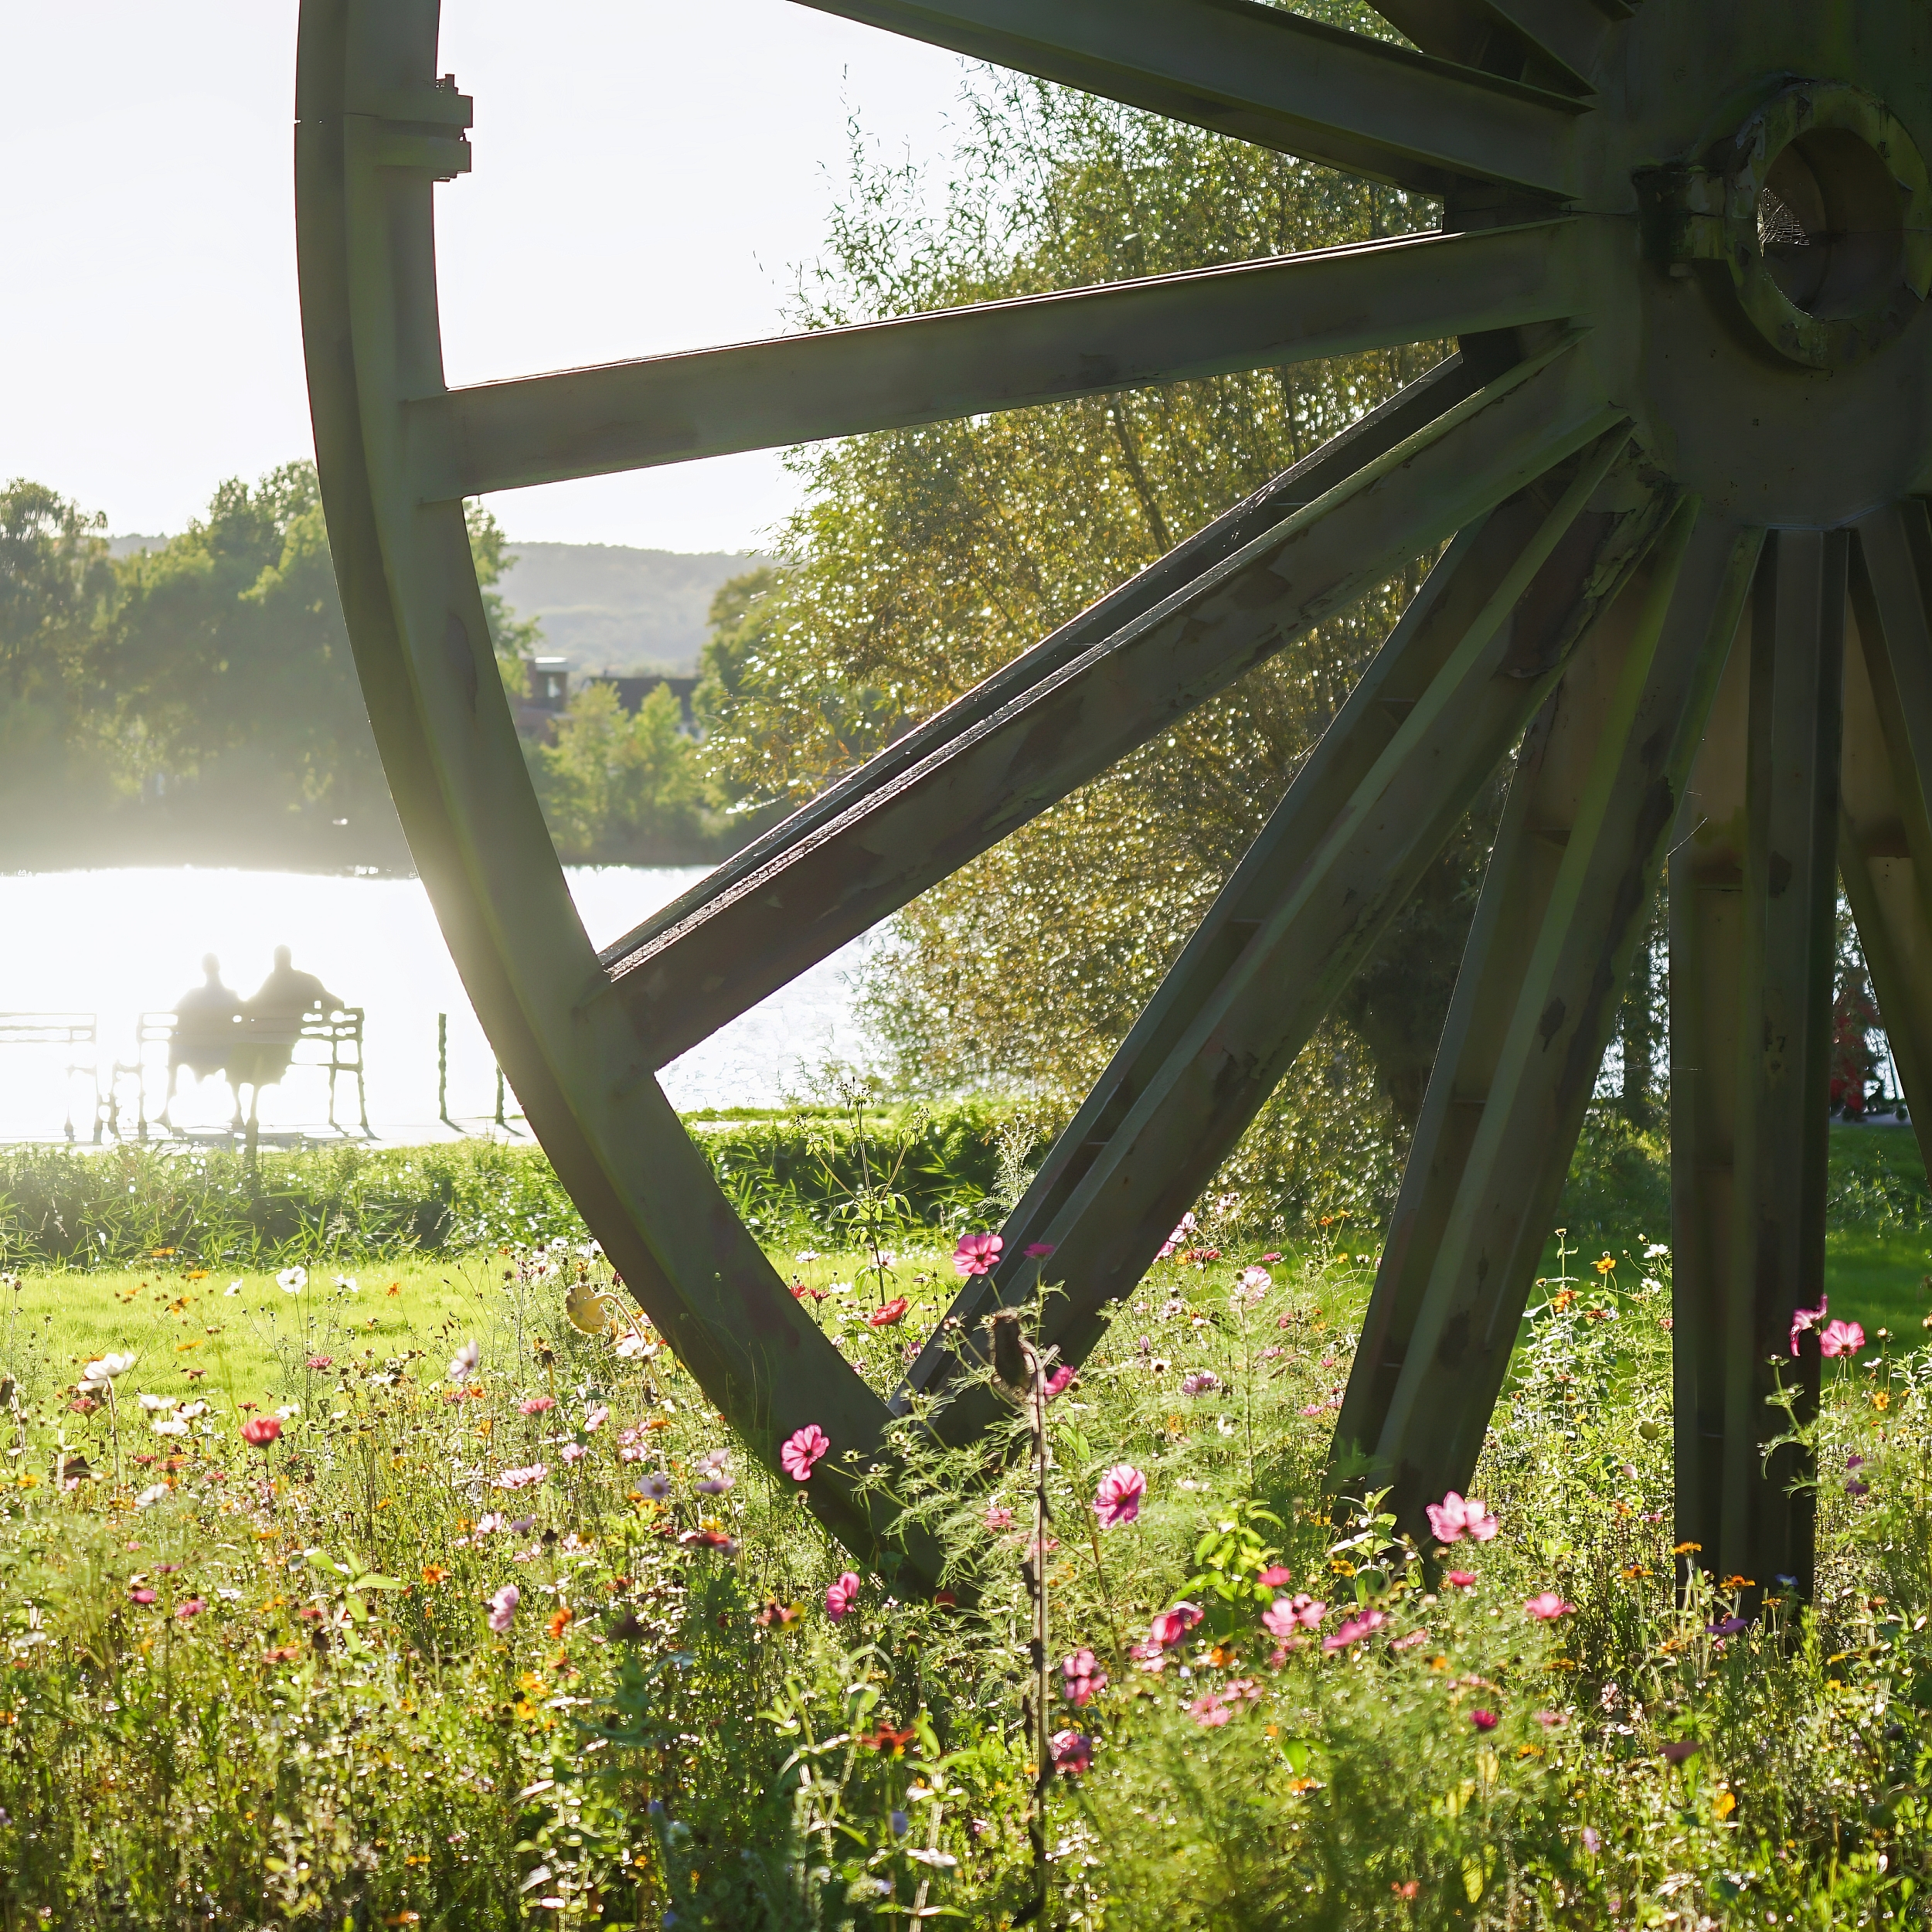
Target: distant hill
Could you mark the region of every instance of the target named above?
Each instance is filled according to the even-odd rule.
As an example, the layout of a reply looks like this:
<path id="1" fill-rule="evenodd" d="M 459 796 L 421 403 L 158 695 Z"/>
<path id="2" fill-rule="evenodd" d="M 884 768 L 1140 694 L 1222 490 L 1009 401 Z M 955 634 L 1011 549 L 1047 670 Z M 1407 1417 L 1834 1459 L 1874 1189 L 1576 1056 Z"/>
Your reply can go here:
<path id="1" fill-rule="evenodd" d="M 516 560 L 499 586 L 517 614 L 541 621 L 544 652 L 564 657 L 574 672 L 660 671 L 688 675 L 696 671 L 710 600 L 724 581 L 770 560 L 746 553 L 688 553 L 610 545 L 512 542 L 509 547 Z M 117 558 L 166 543 L 165 536 L 128 534 L 110 538 L 111 551 Z"/>
<path id="2" fill-rule="evenodd" d="M 544 651 L 566 658 L 573 671 L 625 673 L 651 668 L 686 675 L 696 670 L 711 598 L 723 582 L 770 560 L 746 553 L 688 553 L 607 545 L 512 542 L 507 547 L 517 560 L 499 587 L 517 614 L 542 621 Z"/>

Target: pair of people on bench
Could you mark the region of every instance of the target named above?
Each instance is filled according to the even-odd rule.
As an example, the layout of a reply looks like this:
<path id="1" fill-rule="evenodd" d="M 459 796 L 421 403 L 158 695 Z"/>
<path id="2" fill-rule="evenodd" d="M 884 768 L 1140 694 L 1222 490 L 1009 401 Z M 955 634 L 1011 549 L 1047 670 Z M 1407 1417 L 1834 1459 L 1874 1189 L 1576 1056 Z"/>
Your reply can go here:
<path id="1" fill-rule="evenodd" d="M 175 1009 L 176 1024 L 170 1042 L 168 1093 L 159 1121 L 165 1127 L 182 1070 L 200 1080 L 219 1073 L 226 1079 L 234 1097 L 233 1128 L 244 1124 L 240 1090 L 245 1085 L 252 1090 L 247 1118 L 255 1120 L 261 1087 L 277 1083 L 288 1067 L 304 1022 L 316 1013 L 325 1017 L 344 1008 L 344 1002 L 315 975 L 295 970 L 289 947 L 276 948 L 273 969 L 254 995 L 244 1000 L 221 981 L 219 959 L 211 953 L 202 960 L 206 983 L 186 992 Z"/>

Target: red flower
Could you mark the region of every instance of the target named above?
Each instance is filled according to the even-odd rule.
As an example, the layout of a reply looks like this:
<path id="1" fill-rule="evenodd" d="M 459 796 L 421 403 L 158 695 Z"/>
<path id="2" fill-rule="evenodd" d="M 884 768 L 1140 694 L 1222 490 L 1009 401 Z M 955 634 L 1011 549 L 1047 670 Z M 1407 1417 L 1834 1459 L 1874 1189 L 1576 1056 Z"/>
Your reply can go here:
<path id="1" fill-rule="evenodd" d="M 1487 1709 L 1479 1709 L 1471 1711 L 1471 1722 L 1478 1731 L 1485 1733 L 1494 1730 L 1498 1725 L 1498 1719 L 1496 1714 Z"/>
<path id="2" fill-rule="evenodd" d="M 881 1328 L 896 1325 L 906 1315 L 910 1304 L 907 1298 L 902 1296 L 890 1300 L 868 1315 L 868 1325 L 875 1328 Z"/>
<path id="3" fill-rule="evenodd" d="M 242 1425 L 241 1432 L 243 1440 L 251 1445 L 265 1448 L 279 1437 L 282 1430 L 281 1422 L 274 1417 L 251 1417 Z"/>

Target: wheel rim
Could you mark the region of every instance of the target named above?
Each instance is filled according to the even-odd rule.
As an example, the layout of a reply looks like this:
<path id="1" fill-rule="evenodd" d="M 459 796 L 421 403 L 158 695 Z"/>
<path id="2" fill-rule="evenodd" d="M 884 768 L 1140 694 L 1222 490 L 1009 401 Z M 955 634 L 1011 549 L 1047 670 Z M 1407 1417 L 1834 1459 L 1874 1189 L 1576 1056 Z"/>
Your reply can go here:
<path id="1" fill-rule="evenodd" d="M 940 1437 L 968 1440 L 997 1412 L 968 1376 L 978 1318 L 1029 1291 L 1039 1247 L 1066 1281 L 1043 1331 L 1070 1362 L 1087 1352 L 1498 762 L 1521 750 L 1338 1428 L 1338 1471 L 1362 1461 L 1419 1532 L 1423 1498 L 1467 1482 L 1494 1403 L 1650 896 L 1671 847 L 1679 1529 L 1713 1566 L 1810 1587 L 1811 1521 L 1792 1448 L 1763 1469 L 1764 1362 L 1821 1287 L 1831 903 L 1842 870 L 1910 1095 L 1932 1070 L 1932 828 L 1923 774 L 1932 764 L 1931 344 L 1926 104 L 1886 90 L 1925 66 L 1927 27 L 1903 3 L 1861 9 L 1855 48 L 1821 9 L 1653 0 L 1383 0 L 1419 53 L 1237 0 L 811 0 L 823 9 L 1443 198 L 1440 233 L 454 392 L 443 380 L 434 277 L 433 187 L 468 170 L 468 101 L 436 77 L 437 0 L 303 0 L 298 100 L 298 210 L 304 332 L 324 499 L 356 660 L 399 809 L 460 971 L 536 1132 L 623 1279 L 721 1410 L 770 1464 L 792 1430 L 815 1423 L 834 1444 L 807 1499 L 850 1547 L 911 1586 L 932 1587 L 939 1558 L 864 1481 L 896 1414 L 930 1396 Z M 847 777 L 600 956 L 578 921 L 519 754 L 469 556 L 461 501 L 489 491 L 1453 335 L 1462 352 Z M 664 1063 L 1069 793 L 1403 564 L 1449 546 L 1005 1228 L 1002 1267 L 966 1290 L 889 1404 L 872 1394 L 795 1302 L 725 1201 L 655 1080 Z M 1819 1386 L 1815 1349 L 1794 1362 L 1801 1413 Z"/>

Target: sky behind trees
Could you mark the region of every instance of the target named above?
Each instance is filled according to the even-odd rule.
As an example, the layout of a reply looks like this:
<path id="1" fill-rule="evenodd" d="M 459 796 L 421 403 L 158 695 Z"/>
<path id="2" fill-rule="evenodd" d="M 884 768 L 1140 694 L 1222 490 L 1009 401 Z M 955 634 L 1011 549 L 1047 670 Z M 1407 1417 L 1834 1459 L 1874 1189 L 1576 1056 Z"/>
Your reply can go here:
<path id="1" fill-rule="evenodd" d="M 10 8 L 0 34 L 0 161 L 9 180 L 7 302 L 0 307 L 0 475 L 32 477 L 107 516 L 115 531 L 178 532 L 205 503 L 213 478 L 256 475 L 311 451 L 295 291 L 291 154 L 296 0 L 191 0 L 165 9 L 135 0 L 99 0 L 87 7 Z M 832 201 L 847 179 L 847 117 L 855 111 L 884 155 L 928 158 L 943 149 L 962 70 L 955 58 L 780 0 L 571 0 L 536 10 L 517 0 L 446 0 L 440 66 L 477 98 L 474 173 L 439 192 L 439 246 L 448 374 L 457 383 L 777 333 L 797 265 L 818 257 Z M 514 539 L 618 543 L 679 549 L 750 549 L 795 498 L 774 454 L 505 494 L 492 505 Z"/>

